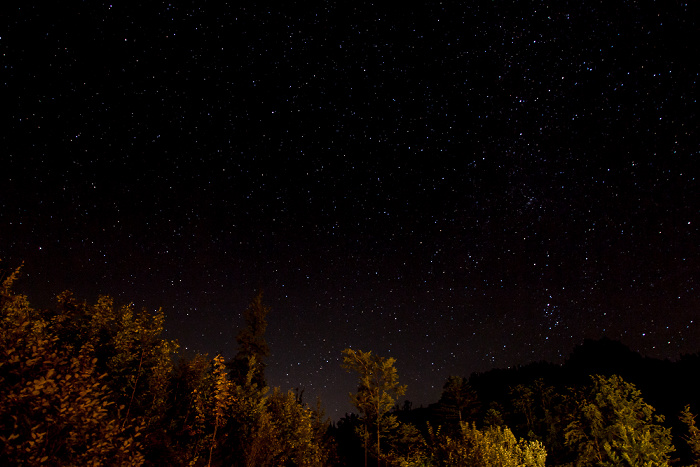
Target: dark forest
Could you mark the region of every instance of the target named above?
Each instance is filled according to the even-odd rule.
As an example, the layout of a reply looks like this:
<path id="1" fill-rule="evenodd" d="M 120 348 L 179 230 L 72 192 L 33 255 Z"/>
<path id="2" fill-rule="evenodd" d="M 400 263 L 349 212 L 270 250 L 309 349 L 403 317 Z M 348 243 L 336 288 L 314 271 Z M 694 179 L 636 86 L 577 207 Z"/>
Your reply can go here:
<path id="1" fill-rule="evenodd" d="M 89 304 L 67 291 L 59 294 L 53 309 L 35 310 L 26 296 L 13 292 L 13 283 L 22 281 L 20 269 L 3 271 L 0 301 L 0 462 L 4 465 L 149 465 L 322 466 L 326 465 L 431 466 L 589 466 L 618 465 L 641 466 L 700 465 L 700 434 L 695 421 L 698 406 L 697 375 L 700 369 L 700 354 L 684 355 L 674 361 L 642 357 L 614 339 L 585 340 L 562 364 L 543 362 L 447 378 L 440 399 L 423 408 L 400 398 L 406 392 L 392 358 L 383 358 L 368 350 L 345 349 L 342 367 L 358 376 L 357 387 L 346 388 L 357 411 L 332 422 L 324 414 L 322 400 L 306 402 L 303 388 L 269 388 L 264 374 L 269 351 L 265 338 L 267 308 L 262 292 L 255 294 L 243 315 L 246 324 L 237 335 L 238 349 L 234 355 L 180 355 L 177 342 L 162 338 L 164 317 L 103 296 Z"/>

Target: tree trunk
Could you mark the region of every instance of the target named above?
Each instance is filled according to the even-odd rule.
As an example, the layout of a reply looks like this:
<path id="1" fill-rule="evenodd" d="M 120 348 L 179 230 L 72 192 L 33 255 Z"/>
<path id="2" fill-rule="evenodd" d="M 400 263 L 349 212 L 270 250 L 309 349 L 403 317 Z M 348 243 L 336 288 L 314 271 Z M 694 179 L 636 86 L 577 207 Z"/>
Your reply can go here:
<path id="1" fill-rule="evenodd" d="M 141 345 L 141 352 L 136 378 L 134 384 L 130 401 L 127 411 L 122 424 L 122 429 L 123 429 L 129 417 L 130 410 L 132 406 L 135 395 L 136 387 L 140 376 L 140 372 L 144 356 L 145 347 L 143 343 Z"/>
<path id="2" fill-rule="evenodd" d="M 217 432 L 218 426 L 218 416 L 217 414 L 215 421 L 215 428 L 212 440 L 212 443 L 210 447 L 209 457 L 207 467 L 211 467 L 211 461 Z"/>
<path id="3" fill-rule="evenodd" d="M 377 425 L 377 467 L 380 467 L 380 429 L 379 420 L 378 418 Z"/>
<path id="4" fill-rule="evenodd" d="M 364 445 L 364 458 L 365 464 L 364 462 L 365 467 L 368 467 L 368 439 L 369 435 L 367 427 L 367 425 L 365 425 L 365 431 L 363 435 Z"/>

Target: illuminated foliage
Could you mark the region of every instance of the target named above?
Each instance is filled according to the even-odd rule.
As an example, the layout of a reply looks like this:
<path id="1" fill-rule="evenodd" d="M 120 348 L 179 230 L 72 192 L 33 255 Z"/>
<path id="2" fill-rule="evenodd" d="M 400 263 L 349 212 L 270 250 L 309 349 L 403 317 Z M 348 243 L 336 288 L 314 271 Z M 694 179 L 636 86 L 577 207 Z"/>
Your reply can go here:
<path id="1" fill-rule="evenodd" d="M 167 400 L 167 388 L 171 375 L 173 357 L 177 350 L 177 343 L 162 339 L 164 316 L 162 309 L 154 314 L 144 310 L 137 312 L 131 304 L 116 307 L 110 297 L 100 296 L 94 306 L 79 302 L 67 290 L 58 296 L 60 312 L 51 318 L 51 326 L 66 344 L 79 348 L 88 344 L 97 350 L 99 370 L 109 373 L 111 386 L 119 399 L 119 403 L 127 407 L 128 415 L 146 416 L 149 425 L 156 424 L 165 412 Z"/>
<path id="2" fill-rule="evenodd" d="M 567 427 L 565 433 L 566 443 L 578 453 L 574 466 L 592 466 L 615 465 L 652 467 L 669 465 L 669 455 L 674 449 L 671 443 L 670 429 L 662 426 L 663 416 L 657 416 L 653 407 L 645 403 L 641 396 L 641 392 L 618 376 L 614 375 L 609 378 L 598 375 L 592 376 L 593 383 L 588 395 L 581 400 L 573 421 Z"/>
<path id="3" fill-rule="evenodd" d="M 538 441 L 517 440 L 509 428 L 497 426 L 491 426 L 483 430 L 478 430 L 475 425 L 462 422 L 460 426 L 460 433 L 456 436 L 452 436 L 441 434 L 440 429 L 436 430 L 429 428 L 431 443 L 431 455 L 432 465 L 443 466 L 496 467 L 544 467 L 546 458 L 546 451 L 543 445 Z"/>
<path id="4" fill-rule="evenodd" d="M 695 465 L 700 467 L 700 430 L 696 425 L 695 415 L 690 410 L 690 406 L 686 405 L 680 414 L 679 418 L 683 424 L 687 427 L 687 434 L 683 438 L 691 452 L 694 464 Z"/>
<path id="5" fill-rule="evenodd" d="M 73 348 L 64 346 L 42 315 L 30 307 L 26 297 L 14 294 L 9 290 L 16 275 L 12 274 L 3 284 L 0 329 L 0 438 L 2 445 L 0 461 L 3 465 L 18 464 L 36 465 L 49 462 L 53 465 L 139 465 L 144 461 L 139 440 L 144 424 L 118 419 L 114 396 L 107 384 L 106 375 L 98 373 L 94 346 L 85 344 L 76 352 Z"/>
<path id="6" fill-rule="evenodd" d="M 329 423 L 320 419 L 319 413 L 303 405 L 290 390 L 285 393 L 276 388 L 271 393 L 268 387 L 260 387 L 254 382 L 255 372 L 255 356 L 250 368 L 242 383 L 228 380 L 221 359 L 216 360 L 213 379 L 215 388 L 210 397 L 210 401 L 197 406 L 197 415 L 200 425 L 208 419 L 210 425 L 214 422 L 214 432 L 219 425 L 223 434 L 221 440 L 217 444 L 219 451 L 211 457 L 218 463 L 225 465 L 248 466 L 296 465 L 301 466 L 324 466 L 330 454 L 328 442 L 324 436 Z"/>
<path id="7" fill-rule="evenodd" d="M 302 403 L 300 395 L 264 385 L 264 366 L 257 361 L 268 353 L 264 337 L 266 308 L 258 295 L 246 312 L 247 329 L 240 333 L 239 366 L 229 369 L 222 357 L 197 356 L 174 363 L 178 344 L 162 338 L 164 313 L 137 312 L 132 305 L 116 306 L 111 298 L 102 295 L 94 304 L 77 301 L 69 291 L 58 295 L 58 310 L 35 310 L 24 296 L 11 292 L 20 270 L 15 270 L 0 283 L 0 465 L 68 465 L 311 466 L 338 465 L 334 452 L 339 452 L 328 433 L 343 433 L 353 442 L 344 444 L 361 456 L 356 433 L 364 440 L 365 464 L 370 448 L 381 465 L 409 467 L 426 466 L 543 467 L 549 449 L 551 462 L 569 466 L 667 466 L 672 448 L 670 432 L 634 386 L 617 377 L 594 376 L 592 385 L 585 391 L 574 388 L 562 395 L 542 380 L 514 386 L 510 392 L 511 409 L 496 403 L 486 415 L 483 430 L 459 420 L 475 416 L 476 396 L 464 378 L 448 378 L 435 414 L 448 425 L 422 434 L 416 418 L 405 418 L 412 410 L 393 410 L 407 386 L 400 385 L 394 359 L 350 349 L 343 350 L 343 368 L 359 375 L 357 391 L 349 395 L 360 413 L 349 426 L 330 429 L 319 406 L 315 410 Z M 683 433 L 696 466 L 700 457 L 700 434 L 689 406 L 679 416 L 688 429 Z M 530 440 L 517 439 L 503 421 L 513 422 L 514 431 Z M 360 463 L 343 450 L 342 456 L 353 466 Z M 416 425 L 398 422 L 412 419 Z"/>
<path id="8" fill-rule="evenodd" d="M 315 412 L 302 404 L 291 390 L 284 393 L 275 388 L 268 401 L 268 409 L 273 426 L 272 437 L 272 442 L 275 447 L 275 465 L 284 465 L 288 463 L 299 466 L 323 466 L 328 455 L 324 447 L 324 434 L 327 424 L 319 421 Z"/>
<path id="9" fill-rule="evenodd" d="M 356 351 L 350 348 L 343 350 L 343 360 L 342 367 L 348 371 L 358 373 L 359 379 L 357 392 L 350 394 L 351 401 L 363 416 L 364 430 L 362 434 L 366 451 L 369 438 L 369 431 L 373 428 L 375 432 L 377 461 L 379 465 L 381 458 L 380 439 L 382 433 L 397 427 L 398 423 L 395 415 L 389 413 L 396 403 L 398 398 L 406 393 L 406 386 L 399 385 L 397 369 L 393 366 L 396 360 L 392 358 L 383 358 L 361 350 Z"/>
<path id="10" fill-rule="evenodd" d="M 227 428 L 228 440 L 224 448 L 233 458 L 228 460 L 233 464 L 243 466 L 268 465 L 274 457 L 274 448 L 271 444 L 272 423 L 269 412 L 267 410 L 268 387 L 260 387 L 253 382 L 256 364 L 254 356 L 248 372 L 241 383 L 233 382 L 231 389 L 232 404 L 231 402 L 230 422 Z"/>
<path id="11" fill-rule="evenodd" d="M 223 359 L 219 354 L 214 358 L 213 365 L 213 382 L 214 386 L 212 402 L 212 406 L 208 411 L 213 415 L 214 423 L 214 430 L 211 437 L 209 452 L 208 466 L 211 465 L 212 456 L 217 440 L 217 432 L 219 428 L 225 425 L 231 403 L 233 402 L 231 395 L 231 384 L 227 377 Z"/>
<path id="12" fill-rule="evenodd" d="M 11 286 L 20 274 L 16 270 L 3 281 L 0 296 L 0 464 L 103 465 L 235 465 L 256 466 L 279 465 L 326 466 L 330 448 L 326 434 L 329 422 L 322 420 L 321 411 L 308 408 L 290 392 L 270 391 L 264 384 L 264 367 L 256 359 L 268 353 L 264 338 L 266 308 L 262 306 L 260 293 L 246 313 L 249 328 L 240 333 L 246 372 L 233 381 L 221 355 L 211 359 L 200 355 L 173 365 L 177 344 L 162 338 L 164 317 L 162 312 L 136 311 L 132 305 L 116 307 L 110 297 L 102 296 L 92 305 L 76 300 L 70 292 L 59 294 L 57 310 L 39 312 L 31 307 L 24 296 L 12 294 Z"/>

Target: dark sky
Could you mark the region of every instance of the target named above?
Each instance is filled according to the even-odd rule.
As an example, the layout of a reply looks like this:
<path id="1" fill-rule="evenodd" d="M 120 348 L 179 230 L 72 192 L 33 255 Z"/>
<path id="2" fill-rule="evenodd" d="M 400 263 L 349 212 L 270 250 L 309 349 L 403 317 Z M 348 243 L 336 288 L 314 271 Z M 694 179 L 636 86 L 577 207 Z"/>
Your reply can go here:
<path id="1" fill-rule="evenodd" d="M 50 306 L 55 295 L 67 288 L 91 302 L 101 293 L 150 309 L 165 308 L 168 334 L 189 350 L 233 356 L 245 306 L 261 286 L 270 305 L 268 379 L 273 386 L 305 388 L 308 402 L 318 395 L 333 419 L 350 410 L 347 393 L 355 390 L 356 378 L 340 369 L 340 351 L 348 346 L 396 358 L 399 374 L 415 406 L 436 401 L 446 377 L 542 360 L 559 361 L 586 338 L 609 336 L 650 357 L 672 358 L 699 350 L 700 225 L 697 4 L 677 1 L 532 1 L 479 0 L 428 2 L 421 8 L 389 8 L 365 2 L 287 2 L 283 9 L 270 9 L 253 2 L 55 2 L 44 7 L 5 7 L 0 38 L 3 129 L 0 133 L 0 254 L 3 269 L 26 263 L 20 287 L 37 306 Z"/>

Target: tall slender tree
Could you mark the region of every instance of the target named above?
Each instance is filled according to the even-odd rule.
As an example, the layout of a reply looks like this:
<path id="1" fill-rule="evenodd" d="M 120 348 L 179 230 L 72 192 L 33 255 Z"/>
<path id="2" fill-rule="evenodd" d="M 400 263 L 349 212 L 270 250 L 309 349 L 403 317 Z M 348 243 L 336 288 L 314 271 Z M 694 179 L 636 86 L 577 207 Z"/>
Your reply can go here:
<path id="1" fill-rule="evenodd" d="M 265 337 L 267 322 L 266 318 L 271 309 L 263 304 L 263 291 L 259 290 L 244 312 L 245 326 L 237 335 L 238 350 L 235 356 L 226 365 L 231 371 L 231 376 L 234 381 L 240 384 L 245 381 L 250 370 L 253 369 L 252 383 L 256 384 L 258 388 L 266 387 L 265 368 L 266 368 L 265 359 L 270 353 Z"/>
<path id="2" fill-rule="evenodd" d="M 367 444 L 370 431 L 374 428 L 376 436 L 376 443 L 377 465 L 380 465 L 381 459 L 380 438 L 382 432 L 396 427 L 398 423 L 395 415 L 389 413 L 396 403 L 398 398 L 406 393 L 406 386 L 399 385 L 398 374 L 394 364 L 396 360 L 392 358 L 385 358 L 373 355 L 371 351 L 365 352 L 348 348 L 343 351 L 343 360 L 342 367 L 349 372 L 357 372 L 359 376 L 358 388 L 356 393 L 350 393 L 351 400 L 362 416 L 364 427 L 363 435 L 365 446 L 365 466 L 367 466 Z"/>

